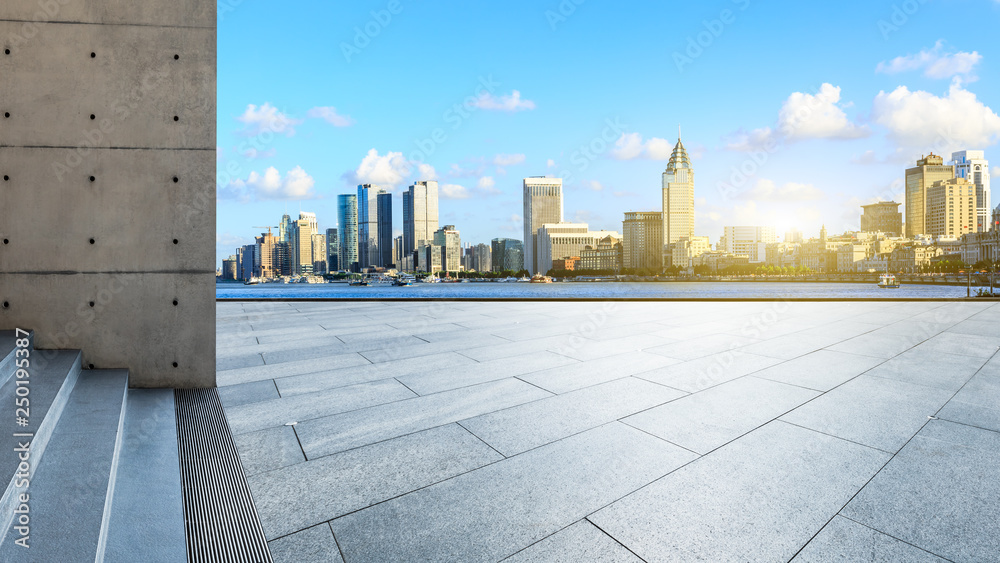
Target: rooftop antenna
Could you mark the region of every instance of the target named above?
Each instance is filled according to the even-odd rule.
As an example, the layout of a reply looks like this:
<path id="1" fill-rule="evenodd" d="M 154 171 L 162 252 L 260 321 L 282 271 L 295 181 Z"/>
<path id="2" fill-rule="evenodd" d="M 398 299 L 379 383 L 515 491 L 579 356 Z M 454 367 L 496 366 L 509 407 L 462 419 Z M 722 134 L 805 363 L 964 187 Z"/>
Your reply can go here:
<path id="1" fill-rule="evenodd" d="M 678 128 L 678 142 L 682 141 L 681 140 L 681 126 L 679 123 Z"/>

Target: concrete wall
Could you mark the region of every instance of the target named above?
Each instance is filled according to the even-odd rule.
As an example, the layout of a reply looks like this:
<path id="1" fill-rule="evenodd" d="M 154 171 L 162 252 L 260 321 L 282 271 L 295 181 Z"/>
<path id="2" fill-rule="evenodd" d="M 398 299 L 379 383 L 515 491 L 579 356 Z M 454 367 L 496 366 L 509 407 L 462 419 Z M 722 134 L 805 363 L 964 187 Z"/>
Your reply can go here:
<path id="1" fill-rule="evenodd" d="M 208 0 L 3 0 L 0 4 L 0 192 L 0 328 L 34 328 L 37 348 L 81 348 L 85 367 L 129 368 L 132 387 L 207 387 L 215 385 L 215 330 L 214 285 L 216 120 L 216 3 Z"/>

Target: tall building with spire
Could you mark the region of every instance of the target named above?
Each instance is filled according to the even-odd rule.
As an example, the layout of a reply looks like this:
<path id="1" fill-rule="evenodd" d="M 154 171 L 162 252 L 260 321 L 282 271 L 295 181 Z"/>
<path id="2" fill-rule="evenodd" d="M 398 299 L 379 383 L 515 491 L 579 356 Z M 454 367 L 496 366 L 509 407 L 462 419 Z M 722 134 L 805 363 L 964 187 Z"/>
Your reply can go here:
<path id="1" fill-rule="evenodd" d="M 694 237 L 694 173 L 689 156 L 681 140 L 679 127 L 678 140 L 673 150 L 666 169 L 662 175 L 662 208 L 664 265 L 669 265 L 671 254 L 667 247 L 683 238 L 690 240 Z"/>

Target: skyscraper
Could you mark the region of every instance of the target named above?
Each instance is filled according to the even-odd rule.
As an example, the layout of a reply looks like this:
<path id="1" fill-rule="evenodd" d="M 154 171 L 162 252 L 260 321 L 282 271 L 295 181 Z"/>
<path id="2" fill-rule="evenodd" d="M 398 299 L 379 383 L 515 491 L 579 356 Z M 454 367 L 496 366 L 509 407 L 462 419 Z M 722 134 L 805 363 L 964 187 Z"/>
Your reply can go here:
<path id="1" fill-rule="evenodd" d="M 662 198 L 664 261 L 664 266 L 673 258 L 667 251 L 666 245 L 672 244 L 683 238 L 690 240 L 694 237 L 694 171 L 688 154 L 681 141 L 679 130 L 678 141 L 674 148 L 666 169 L 662 175 Z"/>
<path id="2" fill-rule="evenodd" d="M 352 194 L 340 194 L 338 198 L 339 251 L 338 264 L 341 269 L 348 271 L 359 271 L 358 242 L 358 219 L 357 196 Z"/>
<path id="3" fill-rule="evenodd" d="M 438 230 L 438 183 L 434 181 L 422 181 L 413 183 L 403 195 L 403 255 L 411 255 L 422 246 L 429 244 L 433 241 L 434 232 Z"/>
<path id="4" fill-rule="evenodd" d="M 288 243 L 291 239 L 292 220 L 288 214 L 284 214 L 279 225 L 278 236 L 278 242 L 283 242 Z"/>
<path id="5" fill-rule="evenodd" d="M 641 270 L 658 273 L 662 270 L 663 260 L 663 225 L 662 212 L 626 212 L 623 223 L 623 267 L 630 270 Z"/>
<path id="6" fill-rule="evenodd" d="M 316 274 L 324 274 L 328 272 L 327 249 L 326 235 L 315 232 L 312 236 L 312 256 L 313 272 Z"/>
<path id="7" fill-rule="evenodd" d="M 539 273 L 538 229 L 545 224 L 563 223 L 562 178 L 531 177 L 523 179 L 523 217 L 524 239 L 524 267 L 532 274 Z"/>
<path id="8" fill-rule="evenodd" d="M 917 166 L 906 170 L 905 181 L 905 236 L 911 238 L 920 234 L 928 234 L 926 220 L 928 208 L 927 191 L 937 182 L 955 179 L 955 165 L 943 165 L 943 157 L 931 154 L 917 161 Z"/>
<path id="9" fill-rule="evenodd" d="M 300 213 L 300 217 L 293 225 L 293 234 L 292 239 L 293 245 L 293 254 L 292 259 L 294 263 L 294 275 L 311 275 L 313 272 L 313 234 L 315 234 L 317 229 L 317 224 L 315 214 L 311 213 Z"/>
<path id="10" fill-rule="evenodd" d="M 984 150 L 967 150 L 953 153 L 952 158 L 953 162 L 956 167 L 956 177 L 966 179 L 975 186 L 976 194 L 976 218 L 977 232 L 985 232 L 991 229 L 991 198 L 989 162 L 985 158 Z"/>
<path id="11" fill-rule="evenodd" d="M 866 232 L 880 232 L 895 236 L 902 236 L 902 214 L 898 209 L 900 204 L 893 201 L 886 202 L 881 201 L 871 204 L 861 206 L 863 210 L 861 217 L 860 224 L 861 231 Z"/>
<path id="12" fill-rule="evenodd" d="M 518 272 L 523 269 L 524 261 L 523 242 L 518 240 L 506 238 L 498 238 L 492 240 L 492 270 L 496 272 L 509 271 L 514 272 Z"/>
<path id="13" fill-rule="evenodd" d="M 377 265 L 383 267 L 389 267 L 393 265 L 393 245 L 392 247 L 393 235 L 392 194 L 382 191 L 377 196 L 377 242 L 378 256 Z"/>
<path id="14" fill-rule="evenodd" d="M 326 231 L 327 258 L 328 272 L 336 272 L 340 270 L 339 261 L 339 251 L 338 228 L 328 228 Z"/>
<path id="15" fill-rule="evenodd" d="M 461 245 L 460 234 L 454 225 L 446 225 L 434 232 L 433 245 L 441 247 L 442 266 L 442 270 L 449 272 L 457 272 L 461 270 L 462 249 Z"/>
<path id="16" fill-rule="evenodd" d="M 358 186 L 357 202 L 358 212 L 358 242 L 359 246 L 358 255 L 361 267 L 380 266 L 379 239 L 378 225 L 379 213 L 378 205 L 379 201 L 379 195 L 386 193 L 375 185 L 366 184 Z"/>

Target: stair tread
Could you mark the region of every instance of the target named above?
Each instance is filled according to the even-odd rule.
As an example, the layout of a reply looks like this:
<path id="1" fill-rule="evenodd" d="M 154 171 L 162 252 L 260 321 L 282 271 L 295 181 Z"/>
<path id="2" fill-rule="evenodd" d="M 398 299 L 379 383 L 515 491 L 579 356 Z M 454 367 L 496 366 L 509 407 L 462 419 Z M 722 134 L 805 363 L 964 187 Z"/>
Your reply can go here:
<path id="1" fill-rule="evenodd" d="M 30 392 L 28 396 L 30 400 L 29 424 L 24 427 L 17 427 L 19 433 L 37 434 L 39 427 L 46 417 L 66 379 L 74 369 L 78 369 L 81 356 L 80 352 L 75 350 L 43 351 L 34 350 L 29 357 Z M 18 461 L 13 455 L 0 455 L 0 482 L 5 489 L 17 467 Z M 16 378 L 12 378 L 0 387 L 0 404 L 15 406 Z M 11 452 L 21 438 L 14 437 L 12 432 L 0 433 L 0 452 Z M 10 415 L 11 420 L 2 422 L 14 424 L 15 409 L 3 410 Z M 44 358 L 44 367 L 35 361 Z"/>
<path id="2" fill-rule="evenodd" d="M 123 435 L 110 514 L 109 528 L 105 554 L 105 562 L 162 561 L 176 561 L 182 563 L 187 561 L 182 488 L 180 476 L 174 396 L 172 389 L 130 389 L 128 393 L 123 430 Z"/>
<path id="3" fill-rule="evenodd" d="M 13 529 L 8 530 L 0 549 L 0 561 L 59 561 L 63 562 L 94 561 L 99 538 L 119 423 L 128 380 L 128 370 L 90 370 L 81 373 L 27 490 L 30 497 L 30 550 L 13 544 L 18 535 Z"/>

